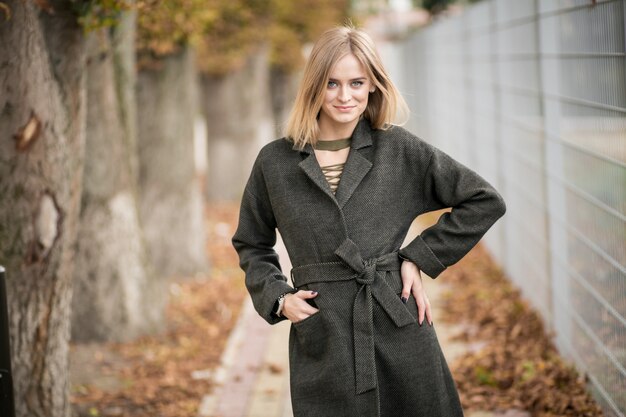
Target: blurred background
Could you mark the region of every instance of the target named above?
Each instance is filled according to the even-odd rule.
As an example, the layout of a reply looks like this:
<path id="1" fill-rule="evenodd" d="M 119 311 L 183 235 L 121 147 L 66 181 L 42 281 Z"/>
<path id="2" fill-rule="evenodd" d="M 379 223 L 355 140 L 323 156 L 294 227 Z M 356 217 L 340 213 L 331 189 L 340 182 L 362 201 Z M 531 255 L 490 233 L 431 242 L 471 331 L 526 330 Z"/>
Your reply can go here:
<path id="1" fill-rule="evenodd" d="M 503 194 L 509 211 L 480 242 L 486 256 L 513 291 L 538 315 L 539 331 L 526 339 L 545 337 L 589 398 L 551 409 L 525 397 L 494 406 L 494 392 L 462 395 L 466 409 L 484 410 L 483 415 L 626 415 L 626 9 L 624 0 L 135 0 L 1 0 L 0 13 L 0 263 L 6 270 L 6 291 L 0 286 L 0 379 L 2 416 L 77 416 L 119 415 L 206 416 L 289 416 L 286 356 L 288 325 L 275 331 L 254 320 L 230 239 L 236 226 L 238 202 L 259 148 L 278 137 L 295 95 L 303 65 L 313 41 L 326 29 L 350 20 L 374 37 L 384 63 L 412 110 L 407 128 L 481 174 Z M 498 383 L 497 371 L 474 367 L 475 384 L 515 392 L 514 380 L 527 380 L 547 366 L 546 359 L 517 361 L 520 374 Z M 564 380 L 553 375 L 532 389 L 547 396 L 545 386 L 566 392 Z M 257 341 L 244 347 L 242 333 Z M 496 306 L 509 299 L 486 300 Z M 478 267 L 469 261 L 460 271 Z M 480 350 L 469 342 L 469 354 Z"/>

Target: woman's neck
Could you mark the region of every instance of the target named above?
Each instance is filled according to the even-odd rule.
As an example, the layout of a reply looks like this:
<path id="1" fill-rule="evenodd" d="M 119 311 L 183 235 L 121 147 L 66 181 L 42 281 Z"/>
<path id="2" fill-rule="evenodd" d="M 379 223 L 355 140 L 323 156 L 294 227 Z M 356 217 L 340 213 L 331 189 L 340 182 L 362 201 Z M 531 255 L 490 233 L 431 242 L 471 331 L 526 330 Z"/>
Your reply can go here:
<path id="1" fill-rule="evenodd" d="M 322 123 L 318 123 L 320 131 L 320 135 L 319 140 L 326 141 L 344 139 L 352 136 L 353 131 L 358 123 L 358 119 L 353 122 L 348 124 L 340 123 Z"/>

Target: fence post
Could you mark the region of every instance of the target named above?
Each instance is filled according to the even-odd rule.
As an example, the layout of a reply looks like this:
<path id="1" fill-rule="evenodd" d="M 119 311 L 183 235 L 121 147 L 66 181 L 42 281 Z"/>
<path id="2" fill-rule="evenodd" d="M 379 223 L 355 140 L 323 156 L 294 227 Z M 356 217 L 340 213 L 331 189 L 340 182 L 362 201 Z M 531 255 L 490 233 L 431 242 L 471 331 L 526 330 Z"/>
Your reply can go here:
<path id="1" fill-rule="evenodd" d="M 11 367 L 11 357 L 9 336 L 8 317 L 7 298 L 5 280 L 5 269 L 0 265 L 0 416 L 15 417 L 14 400 Z"/>

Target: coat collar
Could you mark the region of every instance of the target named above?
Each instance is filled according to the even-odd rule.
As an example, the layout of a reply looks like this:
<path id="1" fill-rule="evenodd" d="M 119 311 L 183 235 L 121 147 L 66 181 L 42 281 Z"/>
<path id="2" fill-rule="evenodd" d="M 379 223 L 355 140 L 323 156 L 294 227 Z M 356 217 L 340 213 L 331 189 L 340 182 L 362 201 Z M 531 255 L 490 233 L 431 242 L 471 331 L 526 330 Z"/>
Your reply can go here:
<path id="1" fill-rule="evenodd" d="M 308 177 L 312 180 L 315 185 L 336 202 L 340 209 L 342 209 L 372 166 L 372 162 L 363 154 L 361 149 L 368 147 L 372 145 L 371 128 L 369 123 L 366 119 L 361 118 L 354 130 L 351 143 L 351 148 L 345 165 L 335 194 L 334 195 L 323 173 L 315 156 L 314 151 L 310 143 L 307 143 L 301 152 L 308 154 L 299 164 Z M 298 150 L 294 145 L 293 149 Z"/>

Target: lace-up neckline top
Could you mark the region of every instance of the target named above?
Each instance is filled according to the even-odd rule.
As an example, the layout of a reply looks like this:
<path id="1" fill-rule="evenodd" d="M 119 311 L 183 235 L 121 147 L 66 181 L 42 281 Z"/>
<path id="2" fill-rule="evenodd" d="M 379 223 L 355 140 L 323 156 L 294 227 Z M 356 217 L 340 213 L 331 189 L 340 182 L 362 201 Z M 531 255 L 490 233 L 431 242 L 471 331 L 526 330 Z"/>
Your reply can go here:
<path id="1" fill-rule="evenodd" d="M 346 162 L 338 163 L 324 166 L 320 166 L 325 177 L 328 182 L 332 192 L 335 194 Z M 314 149 L 335 151 L 349 147 L 351 143 L 351 138 L 346 138 L 344 139 L 325 141 L 318 141 L 314 147 Z"/>

